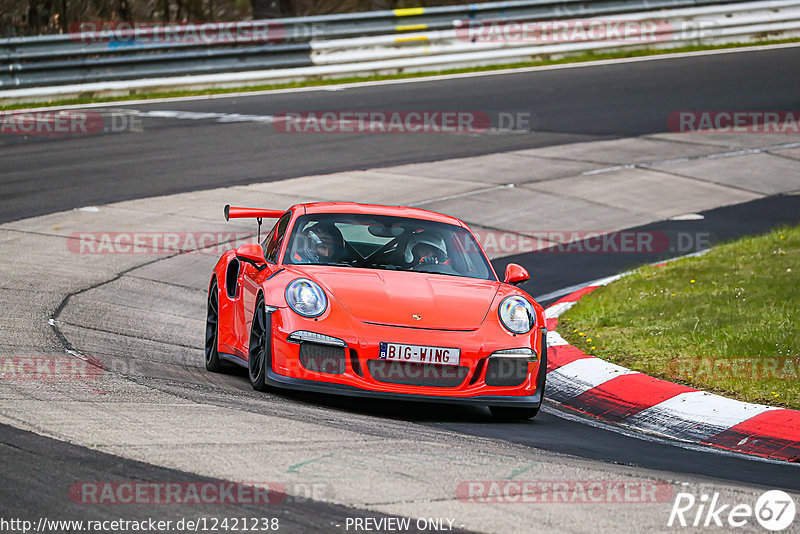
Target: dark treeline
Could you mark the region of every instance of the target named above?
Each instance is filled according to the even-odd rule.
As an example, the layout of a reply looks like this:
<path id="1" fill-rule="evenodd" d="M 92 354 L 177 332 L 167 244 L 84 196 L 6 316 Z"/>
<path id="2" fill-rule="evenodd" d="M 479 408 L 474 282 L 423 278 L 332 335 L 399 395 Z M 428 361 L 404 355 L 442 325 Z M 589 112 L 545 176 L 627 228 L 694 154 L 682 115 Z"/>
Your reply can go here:
<path id="1" fill-rule="evenodd" d="M 9 37 L 69 32 L 70 25 L 85 21 L 194 22 L 231 21 L 365 11 L 411 7 L 475 3 L 464 0 L 135 0 L 0 0 L 0 37 Z"/>

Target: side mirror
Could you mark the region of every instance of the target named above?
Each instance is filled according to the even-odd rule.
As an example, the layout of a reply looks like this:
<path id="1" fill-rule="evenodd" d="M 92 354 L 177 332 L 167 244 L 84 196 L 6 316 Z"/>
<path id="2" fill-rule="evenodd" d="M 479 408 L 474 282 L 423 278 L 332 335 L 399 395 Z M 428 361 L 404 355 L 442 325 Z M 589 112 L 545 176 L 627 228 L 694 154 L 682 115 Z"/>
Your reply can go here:
<path id="1" fill-rule="evenodd" d="M 262 247 L 257 243 L 246 243 L 237 248 L 235 252 L 238 260 L 251 264 L 260 271 L 267 267 Z"/>
<path id="2" fill-rule="evenodd" d="M 520 265 L 515 263 L 509 263 L 506 268 L 504 282 L 516 286 L 530 279 L 530 275 L 526 269 Z"/>

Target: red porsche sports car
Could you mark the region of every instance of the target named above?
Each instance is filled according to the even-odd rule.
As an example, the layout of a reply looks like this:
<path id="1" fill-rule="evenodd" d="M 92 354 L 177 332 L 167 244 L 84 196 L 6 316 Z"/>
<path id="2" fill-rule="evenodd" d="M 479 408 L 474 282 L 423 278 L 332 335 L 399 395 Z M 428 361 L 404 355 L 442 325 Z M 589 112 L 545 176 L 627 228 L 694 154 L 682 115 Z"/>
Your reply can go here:
<path id="1" fill-rule="evenodd" d="M 546 330 L 543 308 L 516 285 L 530 278 L 525 268 L 510 263 L 501 282 L 470 229 L 459 219 L 416 208 L 359 204 L 347 202 L 297 204 L 286 211 L 225 206 L 225 219 L 246 217 L 279 219 L 261 243 L 248 243 L 224 253 L 216 264 L 209 284 L 205 353 L 206 369 L 218 373 L 228 361 L 248 368 L 250 381 L 257 391 L 273 387 L 366 397 L 486 405 L 498 419 L 524 419 L 536 416 L 542 401 L 546 372 Z"/>

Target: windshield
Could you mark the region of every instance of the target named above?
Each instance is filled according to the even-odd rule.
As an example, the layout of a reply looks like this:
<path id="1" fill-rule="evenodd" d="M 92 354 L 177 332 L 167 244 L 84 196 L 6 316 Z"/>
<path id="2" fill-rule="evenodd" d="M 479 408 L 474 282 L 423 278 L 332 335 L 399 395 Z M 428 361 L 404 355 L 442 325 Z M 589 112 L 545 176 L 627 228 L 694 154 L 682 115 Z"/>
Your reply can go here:
<path id="1" fill-rule="evenodd" d="M 333 265 L 373 269 L 414 271 L 492 280 L 496 279 L 485 257 L 471 234 L 464 228 L 449 224 L 409 218 L 356 214 L 325 214 L 299 216 L 291 234 L 284 260 L 285 264 L 304 264 Z"/>

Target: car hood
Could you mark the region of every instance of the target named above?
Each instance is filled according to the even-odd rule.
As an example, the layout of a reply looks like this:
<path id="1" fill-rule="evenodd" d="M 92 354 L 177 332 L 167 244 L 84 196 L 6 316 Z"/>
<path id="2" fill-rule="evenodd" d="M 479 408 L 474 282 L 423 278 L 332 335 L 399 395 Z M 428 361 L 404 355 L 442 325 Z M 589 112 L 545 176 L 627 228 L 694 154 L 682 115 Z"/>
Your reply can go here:
<path id="1" fill-rule="evenodd" d="M 338 269 L 314 272 L 313 276 L 355 317 L 363 322 L 405 327 L 451 330 L 474 330 L 481 324 L 489 309 L 499 286 L 499 282 L 493 281 L 416 272 L 373 270 Z"/>

